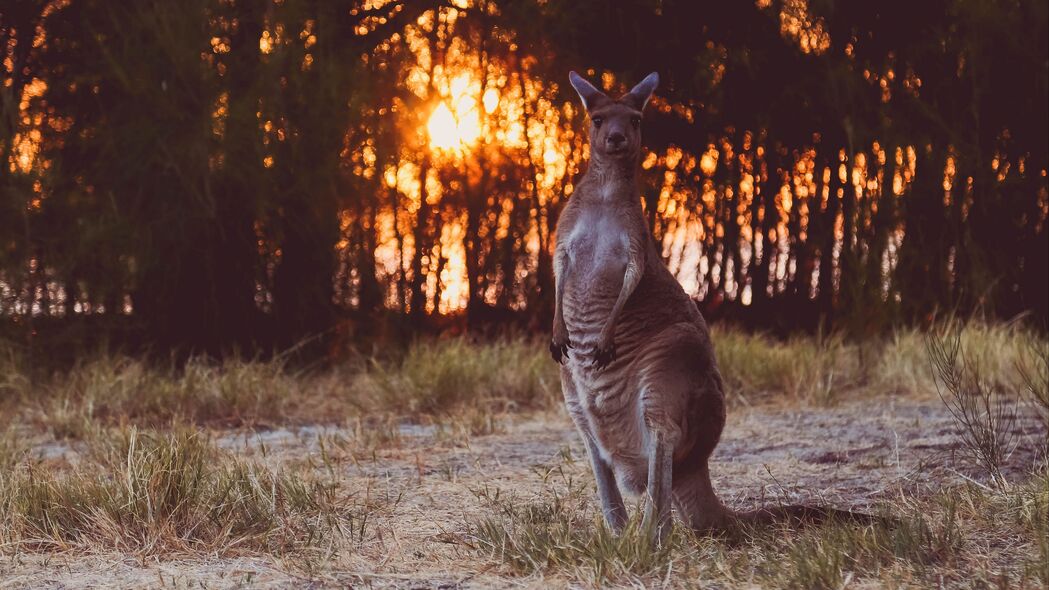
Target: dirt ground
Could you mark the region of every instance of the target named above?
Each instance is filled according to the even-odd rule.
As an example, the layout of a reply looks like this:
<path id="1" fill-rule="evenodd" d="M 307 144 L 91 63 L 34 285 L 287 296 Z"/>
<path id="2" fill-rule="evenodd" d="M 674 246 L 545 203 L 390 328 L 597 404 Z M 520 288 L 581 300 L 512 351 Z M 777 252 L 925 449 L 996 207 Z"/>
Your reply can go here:
<path id="1" fill-rule="evenodd" d="M 346 443 L 348 433 L 333 427 L 311 427 L 260 432 L 216 432 L 217 442 L 241 455 L 276 464 L 304 461 L 326 462 L 363 504 L 374 506 L 363 537 L 334 556 L 284 559 L 260 555 L 158 559 L 122 555 L 32 554 L 0 558 L 0 588 L 168 587 L 173 588 L 391 587 L 406 588 L 545 587 L 571 585 L 569 580 L 515 577 L 471 541 L 469 525 L 489 514 L 492 496 L 527 499 L 579 486 L 594 487 L 582 445 L 566 416 L 559 413 L 526 418 L 509 417 L 502 433 L 462 438 L 432 427 L 402 426 L 399 439 L 366 451 Z M 828 409 L 775 405 L 733 410 L 711 467 L 717 491 L 728 505 L 740 509 L 764 503 L 809 502 L 848 508 L 869 508 L 903 490 L 918 494 L 967 479 L 980 480 L 958 457 L 957 427 L 940 401 L 887 397 L 882 399 L 850 402 Z M 75 458 L 75 448 L 46 442 L 34 450 L 42 456 Z M 1025 469 L 1034 459 L 1023 444 L 1008 461 L 1012 469 Z"/>

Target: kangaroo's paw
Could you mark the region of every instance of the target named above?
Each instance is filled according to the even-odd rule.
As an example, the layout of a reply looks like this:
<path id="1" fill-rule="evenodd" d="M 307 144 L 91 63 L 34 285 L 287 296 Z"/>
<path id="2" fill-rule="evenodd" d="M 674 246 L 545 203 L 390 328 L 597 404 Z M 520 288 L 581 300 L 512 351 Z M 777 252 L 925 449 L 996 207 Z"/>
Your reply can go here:
<path id="1" fill-rule="evenodd" d="M 606 344 L 599 344 L 595 351 L 593 364 L 597 369 L 602 369 L 609 365 L 612 361 L 616 359 L 616 348 L 614 342 L 609 342 Z"/>
<path id="2" fill-rule="evenodd" d="M 550 342 L 549 349 L 552 357 L 558 364 L 563 364 L 565 360 L 569 358 L 568 350 L 572 348 L 571 342 L 567 339 L 560 343 L 555 339 Z"/>

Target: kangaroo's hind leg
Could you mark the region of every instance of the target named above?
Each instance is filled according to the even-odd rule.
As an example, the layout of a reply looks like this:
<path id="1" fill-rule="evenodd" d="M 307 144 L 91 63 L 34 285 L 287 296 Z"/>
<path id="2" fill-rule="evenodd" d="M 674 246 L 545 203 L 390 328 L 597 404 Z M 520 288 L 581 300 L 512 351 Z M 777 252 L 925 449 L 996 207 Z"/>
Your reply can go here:
<path id="1" fill-rule="evenodd" d="M 670 327 L 648 343 L 641 363 L 639 406 L 644 445 L 644 455 L 648 466 L 647 489 L 648 498 L 643 523 L 644 529 L 662 545 L 673 528 L 671 510 L 674 476 L 674 458 L 683 442 L 683 421 L 695 380 L 684 349 L 682 340 L 691 335 L 687 328 Z"/>
<path id="2" fill-rule="evenodd" d="M 618 534 L 622 531 L 627 521 L 627 511 L 611 465 L 602 457 L 588 421 L 580 405 L 577 391 L 571 376 L 566 368 L 562 368 L 562 388 L 568 411 L 582 437 L 589 457 L 596 482 L 597 491 L 605 521 L 609 528 Z"/>
<path id="3" fill-rule="evenodd" d="M 709 459 L 719 441 L 725 422 L 725 408 L 722 379 L 715 368 L 703 375 L 699 385 L 692 394 L 687 415 L 689 444 L 683 446 L 675 466 L 673 489 L 674 503 L 680 517 L 688 527 L 701 532 L 724 528 L 732 518 L 732 513 L 725 508 L 714 491 L 709 471 Z"/>
<path id="4" fill-rule="evenodd" d="M 646 455 L 648 462 L 647 490 L 648 498 L 641 528 L 648 534 L 653 534 L 660 545 L 665 541 L 672 529 L 671 500 L 673 470 L 672 466 L 674 449 L 679 437 L 678 430 L 671 428 L 665 428 L 660 425 L 653 425 L 646 429 Z"/>
<path id="5" fill-rule="evenodd" d="M 724 407 L 720 383 L 709 346 L 696 326 L 685 322 L 669 327 L 651 340 L 647 347 L 641 381 L 640 409 L 647 442 L 646 455 L 649 462 L 649 494 L 652 500 L 646 513 L 646 522 L 655 527 L 656 538 L 663 542 L 671 528 L 671 506 L 672 500 L 681 511 L 683 486 L 696 491 L 695 498 L 704 506 L 694 505 L 689 493 L 688 512 L 682 515 L 689 525 L 693 525 L 692 511 L 707 509 L 711 498 L 716 503 L 706 470 L 706 461 L 718 441 L 724 421 Z"/>
<path id="6" fill-rule="evenodd" d="M 584 432 L 584 440 L 591 463 L 596 482 L 598 495 L 600 500 L 605 521 L 609 528 L 617 534 L 622 532 L 627 520 L 627 511 L 611 466 L 602 458 L 593 437 Z"/>

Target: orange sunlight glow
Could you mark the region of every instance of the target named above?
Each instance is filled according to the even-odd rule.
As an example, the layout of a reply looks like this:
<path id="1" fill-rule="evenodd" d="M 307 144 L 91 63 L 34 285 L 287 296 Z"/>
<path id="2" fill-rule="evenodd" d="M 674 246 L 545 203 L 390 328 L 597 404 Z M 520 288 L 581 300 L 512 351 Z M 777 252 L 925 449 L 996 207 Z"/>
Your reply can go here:
<path id="1" fill-rule="evenodd" d="M 477 101 L 473 95 L 479 84 L 468 74 L 462 74 L 451 80 L 449 85 L 450 95 L 447 99 L 440 102 L 431 114 L 427 124 L 427 128 L 431 149 L 462 152 L 477 142 L 482 133 Z M 484 93 L 482 101 L 486 112 L 491 113 L 498 103 L 499 96 L 494 90 L 490 89 Z"/>
<path id="2" fill-rule="evenodd" d="M 428 121 L 427 128 L 430 138 L 430 146 L 436 149 L 451 149 L 457 146 L 460 141 L 458 135 L 458 124 L 453 113 L 448 107 L 446 103 L 442 101 L 436 108 Z"/>

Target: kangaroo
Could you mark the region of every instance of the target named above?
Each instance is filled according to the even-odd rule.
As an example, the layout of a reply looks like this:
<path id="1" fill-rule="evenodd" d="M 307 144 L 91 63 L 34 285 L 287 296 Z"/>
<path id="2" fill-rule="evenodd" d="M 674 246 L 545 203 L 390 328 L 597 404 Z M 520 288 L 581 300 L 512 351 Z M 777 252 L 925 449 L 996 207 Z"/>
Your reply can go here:
<path id="1" fill-rule="evenodd" d="M 627 514 L 620 487 L 634 494 L 648 493 L 641 527 L 661 543 L 671 531 L 671 503 L 687 526 L 699 531 L 721 529 L 734 520 L 772 520 L 780 517 L 819 518 L 835 511 L 799 506 L 769 508 L 739 514 L 724 507 L 712 488 L 707 461 L 719 441 L 726 419 L 724 389 L 707 326 L 696 306 L 664 264 L 643 216 L 638 179 L 642 112 L 660 81 L 655 71 L 618 100 L 611 99 L 573 71 L 569 77 L 589 116 L 590 164 L 557 221 L 555 256 L 555 311 L 550 352 L 559 364 L 565 405 L 587 448 L 605 521 L 617 534 L 626 526 Z"/>

